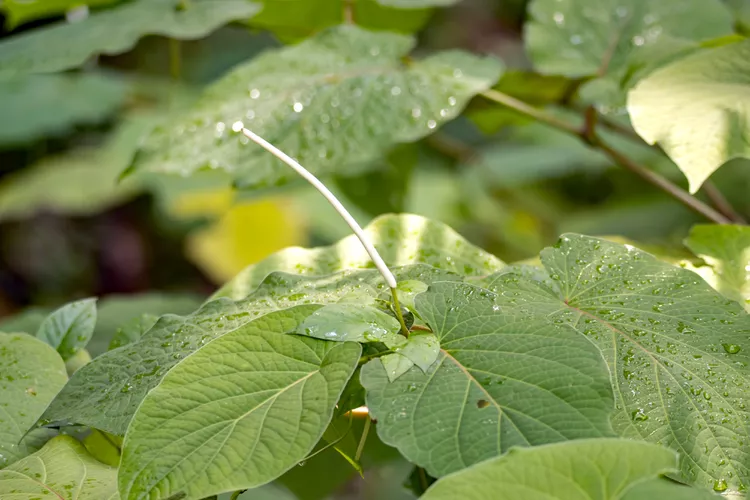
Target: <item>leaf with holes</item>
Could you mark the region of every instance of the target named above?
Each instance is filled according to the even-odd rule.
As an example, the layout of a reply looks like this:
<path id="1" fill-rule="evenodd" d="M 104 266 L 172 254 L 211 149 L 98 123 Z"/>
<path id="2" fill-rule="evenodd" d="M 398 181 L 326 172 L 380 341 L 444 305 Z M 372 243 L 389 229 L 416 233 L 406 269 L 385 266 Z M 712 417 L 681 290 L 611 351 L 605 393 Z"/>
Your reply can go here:
<path id="1" fill-rule="evenodd" d="M 93 335 L 96 322 L 96 298 L 90 298 L 67 304 L 53 312 L 43 321 L 36 333 L 36 337 L 45 342 L 57 350 L 65 361 L 84 348 Z"/>
<path id="2" fill-rule="evenodd" d="M 181 0 L 135 0 L 96 13 L 76 23 L 61 22 L 44 28 L 29 31 L 3 40 L 0 44 L 0 77 L 6 78 L 26 73 L 51 73 L 79 66 L 91 57 L 99 54 L 114 55 L 129 51 L 141 37 L 148 35 L 159 35 L 182 40 L 202 38 L 218 28 L 232 21 L 251 17 L 260 10 L 260 6 L 245 0 L 190 0 L 188 7 L 181 7 Z"/>
<path id="3" fill-rule="evenodd" d="M 635 131 L 650 144 L 658 143 L 677 165 L 689 181 L 691 193 L 695 193 L 716 170 L 732 158 L 750 157 L 750 112 L 748 108 L 750 101 L 750 41 L 745 41 L 699 52 L 679 60 L 651 74 L 639 82 L 628 95 L 628 108 Z"/>
<path id="4" fill-rule="evenodd" d="M 364 229 L 367 236 L 389 266 L 396 267 L 419 263 L 466 276 L 478 276 L 490 274 L 504 268 L 504 263 L 492 255 L 472 245 L 452 229 L 444 224 L 417 215 L 402 214 L 379 216 Z M 269 273 L 276 271 L 306 275 L 324 275 L 347 269 L 373 268 L 373 264 L 356 236 L 351 235 L 331 246 L 312 249 L 288 248 L 256 264 L 249 266 L 215 293 L 214 297 L 230 297 L 236 300 L 242 299 L 254 290 Z"/>
<path id="5" fill-rule="evenodd" d="M 0 471 L 0 497 L 9 500 L 19 500 L 49 498 L 56 498 L 62 500 L 114 500 L 118 498 L 116 485 L 117 469 L 99 462 L 92 457 L 81 443 L 69 436 L 59 436 L 49 441 L 40 451 Z"/>
<path id="6" fill-rule="evenodd" d="M 132 170 L 185 174 L 208 168 L 226 170 L 243 188 L 268 188 L 294 179 L 294 173 L 277 159 L 249 141 L 240 132 L 243 126 L 251 129 L 297 160 L 315 175 L 358 173 L 377 159 L 390 147 L 422 138 L 459 114 L 469 99 L 493 84 L 502 72 L 499 61 L 456 51 L 440 53 L 418 61 L 406 60 L 415 42 L 413 38 L 392 33 L 376 33 L 348 25 L 329 29 L 295 46 L 268 52 L 236 68 L 209 88 L 181 119 L 155 130 L 136 158 Z"/>
<path id="7" fill-rule="evenodd" d="M 424 468 L 433 476 L 442 476 L 504 453 L 513 446 L 534 446 L 563 440 L 612 435 L 609 418 L 612 408 L 612 398 L 608 373 L 597 349 L 586 339 L 569 327 L 556 325 L 512 307 L 506 297 L 472 285 L 460 283 L 433 283 L 428 291 L 416 297 L 416 309 L 439 338 L 441 350 L 436 362 L 424 373 L 415 366 L 391 384 L 381 360 L 372 360 L 362 368 L 361 381 L 367 392 L 366 401 L 372 415 L 378 422 L 378 434 L 385 443 L 396 447 L 411 461 Z"/>
<path id="8" fill-rule="evenodd" d="M 750 358 L 750 317 L 739 304 L 723 297 L 691 271 L 675 267 L 633 247 L 578 235 L 565 235 L 555 246 L 542 251 L 541 259 L 548 276 L 537 280 L 509 269 L 485 280 L 485 286 L 509 297 L 520 307 L 530 308 L 535 315 L 574 328 L 601 351 L 611 373 L 617 408 L 613 423 L 615 430 L 624 436 L 642 439 L 673 448 L 680 453 L 682 476 L 690 482 L 709 487 L 720 486 L 733 492 L 745 487 L 749 479 L 750 437 L 746 423 L 750 417 L 746 403 Z"/>
<path id="9" fill-rule="evenodd" d="M 648 443 L 618 439 L 589 439 L 537 447 L 529 449 L 512 449 L 506 455 L 489 460 L 442 479 L 433 485 L 422 498 L 426 500 L 451 500 L 458 498 L 469 500 L 483 500 L 489 498 L 496 500 L 579 500 L 590 499 L 613 500 L 620 499 L 628 489 L 646 480 L 655 479 L 661 474 L 674 471 L 677 463 L 676 453 L 668 449 Z M 659 497 L 649 496 L 640 498 L 654 499 Z"/>
<path id="10" fill-rule="evenodd" d="M 118 479 L 121 498 L 128 499 L 151 497 L 166 498 L 183 493 L 189 498 L 202 498 L 222 492 L 255 487 L 271 481 L 305 458 L 319 440 L 331 420 L 334 407 L 358 363 L 362 347 L 352 342 L 331 342 L 285 334 L 293 332 L 318 306 L 301 306 L 270 314 L 216 340 L 176 366 L 144 400 L 134 417 L 125 438 Z"/>
<path id="11" fill-rule="evenodd" d="M 50 430 L 42 429 L 33 431 L 23 438 L 67 380 L 65 364 L 55 350 L 43 342 L 28 335 L 17 333 L 12 334 L 0 333 L 0 468 L 12 463 L 37 450 L 52 434 Z"/>
<path id="12" fill-rule="evenodd" d="M 157 386 L 167 372 L 184 358 L 218 337 L 235 330 L 259 317 L 272 312 L 304 304 L 317 304 L 324 305 L 357 300 L 387 299 L 391 293 L 376 270 L 360 270 L 313 278 L 277 273 L 269 275 L 256 292 L 242 300 L 235 301 L 225 298 L 210 301 L 191 315 L 182 317 L 173 315 L 162 316 L 139 341 L 101 355 L 75 373 L 70 381 L 50 405 L 43 416 L 42 423 L 75 423 L 87 425 L 118 435 L 123 435 L 133 415 L 148 391 Z M 398 279 L 414 279 L 428 283 L 437 280 L 458 280 L 460 276 L 421 265 L 393 270 Z"/>

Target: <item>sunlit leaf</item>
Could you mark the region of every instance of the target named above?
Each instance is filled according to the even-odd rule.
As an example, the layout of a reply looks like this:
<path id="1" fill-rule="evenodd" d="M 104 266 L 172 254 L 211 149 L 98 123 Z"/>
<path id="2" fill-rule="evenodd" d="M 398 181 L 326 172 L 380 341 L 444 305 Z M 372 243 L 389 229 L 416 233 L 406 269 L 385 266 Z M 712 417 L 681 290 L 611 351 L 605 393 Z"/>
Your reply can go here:
<path id="1" fill-rule="evenodd" d="M 647 479 L 656 478 L 661 474 L 675 470 L 677 461 L 676 453 L 666 448 L 647 443 L 620 439 L 590 439 L 556 444 L 527 449 L 513 449 L 506 455 L 484 462 L 439 480 L 421 497 L 425 500 L 451 500 L 458 498 L 469 500 L 482 500 L 490 498 L 494 500 L 586 500 L 590 499 L 617 500 L 632 487 Z M 658 498 L 686 498 L 673 496 L 669 497 L 641 496 L 641 500 L 654 500 Z"/>
<path id="2" fill-rule="evenodd" d="M 659 144 L 687 177 L 692 193 L 696 192 L 707 178 L 728 160 L 738 157 L 750 157 L 750 111 L 750 40 L 702 51 L 679 60 L 653 73 L 638 83 L 628 96 L 628 108 L 635 131 L 650 144 Z"/>
<path id="3" fill-rule="evenodd" d="M 737 301 L 744 306 L 746 310 L 750 310 L 750 227 L 735 225 L 698 225 L 693 227 L 685 243 L 690 250 L 706 262 L 707 266 L 703 266 L 693 269 L 697 272 L 716 289 L 727 297 Z"/>
<path id="4" fill-rule="evenodd" d="M 5 500 L 24 500 L 50 498 L 65 500 L 118 500 L 116 484 L 117 469 L 99 462 L 89 455 L 84 446 L 71 436 L 60 436 L 51 440 L 38 452 L 0 471 L 0 495 Z"/>
<path id="5" fill-rule="evenodd" d="M 123 435 L 133 415 L 148 391 L 156 387 L 167 372 L 184 358 L 215 339 L 240 327 L 265 314 L 303 304 L 329 304 L 360 299 L 388 298 L 391 293 L 376 270 L 346 271 L 336 275 L 311 278 L 275 272 L 266 278 L 256 292 L 242 300 L 234 301 L 224 298 L 208 302 L 192 315 L 182 317 L 173 315 L 163 316 L 139 341 L 101 355 L 76 373 L 43 415 L 42 423 L 71 422 L 88 425 L 118 435 Z M 393 270 L 399 279 L 414 279 L 427 283 L 437 280 L 461 279 L 456 275 L 425 266 L 415 266 Z"/>
<path id="6" fill-rule="evenodd" d="M 504 267 L 503 262 L 490 254 L 472 245 L 448 226 L 416 215 L 382 215 L 365 228 L 366 233 L 387 264 L 396 267 L 419 263 L 464 275 L 488 275 Z M 219 290 L 213 297 L 230 297 L 236 300 L 243 298 L 253 291 L 268 274 L 275 271 L 312 275 L 325 275 L 345 269 L 368 268 L 375 267 L 357 237 L 350 235 L 332 246 L 312 249 L 288 248 L 244 270 Z"/>
<path id="7" fill-rule="evenodd" d="M 425 373 L 415 366 L 393 383 L 388 380 L 386 369 L 378 358 L 363 366 L 360 379 L 367 392 L 366 401 L 371 414 L 378 422 L 378 434 L 385 443 L 398 448 L 404 456 L 436 477 L 442 476 L 504 453 L 513 446 L 533 446 L 565 440 L 612 435 L 609 419 L 612 408 L 612 399 L 608 373 L 599 353 L 590 342 L 572 329 L 515 309 L 510 299 L 475 286 L 461 283 L 433 283 L 429 290 L 416 298 L 416 308 L 440 340 L 441 354 Z"/>
<path id="8" fill-rule="evenodd" d="M 416 141 L 459 114 L 469 99 L 494 83 L 502 70 L 499 61 L 456 51 L 440 53 L 418 61 L 404 61 L 415 43 L 411 37 L 389 33 L 374 33 L 352 26 L 343 26 L 330 29 L 295 46 L 267 52 L 238 67 L 207 89 L 202 98 L 180 119 L 156 130 L 144 145 L 133 165 L 134 170 L 180 174 L 189 174 L 205 168 L 221 169 L 230 173 L 242 188 L 267 188 L 296 178 L 293 171 L 239 133 L 246 126 L 298 160 L 316 175 L 336 173 L 350 174 L 361 171 L 395 144 Z"/>
<path id="9" fill-rule="evenodd" d="M 85 19 L 74 23 L 62 22 L 7 38 L 0 42 L 0 77 L 6 77 L 27 73 L 49 73 L 79 66 L 91 57 L 100 54 L 114 55 L 130 50 L 141 37 L 148 35 L 160 35 L 176 39 L 194 39 L 203 37 L 218 28 L 232 21 L 251 17 L 260 10 L 260 6 L 246 0 L 192 0 L 182 7 L 182 0 L 135 0 L 91 15 Z"/>
<path id="10" fill-rule="evenodd" d="M 35 451 L 51 436 L 50 432 L 46 430 L 34 431 L 21 442 L 22 437 L 31 428 L 52 399 L 65 384 L 67 377 L 64 363 L 55 350 L 46 344 L 28 335 L 0 333 L 0 468 L 12 463 Z"/>
<path id="11" fill-rule="evenodd" d="M 90 298 L 67 304 L 53 312 L 43 321 L 36 333 L 36 337 L 45 342 L 57 350 L 65 361 L 86 346 L 93 334 L 96 322 L 96 298 Z"/>
<path id="12" fill-rule="evenodd" d="M 317 443 L 331 419 L 334 406 L 357 364 L 361 349 L 355 342 L 337 343 L 289 335 L 306 316 L 315 310 L 315 305 L 296 308 L 271 314 L 216 340 L 175 367 L 141 404 L 126 434 L 118 479 L 121 496 L 126 499 L 157 495 L 162 499 L 183 492 L 190 498 L 201 498 L 221 492 L 259 486 L 274 479 L 303 459 Z"/>
<path id="13" fill-rule="evenodd" d="M 527 307 L 533 314 L 576 329 L 586 340 L 599 347 L 611 373 L 617 411 L 613 421 L 614 429 L 624 436 L 642 439 L 673 448 L 680 453 L 682 476 L 691 483 L 711 487 L 722 485 L 731 492 L 743 488 L 749 478 L 750 437 L 746 423 L 749 418 L 745 394 L 749 381 L 750 347 L 747 342 L 750 331 L 750 317 L 739 304 L 723 297 L 691 271 L 673 266 L 633 247 L 620 245 L 595 238 L 569 234 L 562 237 L 556 245 L 543 251 L 540 258 L 549 276 L 537 279 L 510 270 L 487 279 L 484 285 L 512 299 L 518 307 Z"/>

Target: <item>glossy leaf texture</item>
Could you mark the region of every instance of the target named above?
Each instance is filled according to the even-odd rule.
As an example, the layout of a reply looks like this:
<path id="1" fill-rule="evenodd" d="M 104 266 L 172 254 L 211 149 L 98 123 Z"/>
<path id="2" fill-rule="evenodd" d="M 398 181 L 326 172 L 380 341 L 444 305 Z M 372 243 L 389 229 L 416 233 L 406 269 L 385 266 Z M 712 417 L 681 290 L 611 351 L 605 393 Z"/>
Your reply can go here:
<path id="1" fill-rule="evenodd" d="M 43 342 L 28 335 L 20 333 L 0 333 L 0 468 L 10 464 L 37 450 L 53 434 L 45 429 L 34 431 L 24 438 L 25 434 L 29 431 L 50 402 L 67 381 L 65 364 L 55 350 Z"/>
<path id="2" fill-rule="evenodd" d="M 526 25 L 525 43 L 535 68 L 543 74 L 557 74 L 575 78 L 584 77 L 601 77 L 581 91 L 595 96 L 597 100 L 621 104 L 619 95 L 615 99 L 601 95 L 601 88 L 610 89 L 617 95 L 619 86 L 634 77 L 634 73 L 647 71 L 680 53 L 698 48 L 701 41 L 732 34 L 732 15 L 720 0 L 662 0 L 655 2 L 648 0 L 533 0 L 529 5 L 530 22 Z"/>
<path id="3" fill-rule="evenodd" d="M 202 498 L 222 492 L 255 487 L 271 481 L 305 458 L 321 437 L 332 417 L 334 407 L 358 363 L 362 347 L 352 342 L 337 343 L 285 334 L 294 332 L 300 322 L 315 310 L 317 306 L 302 306 L 267 315 L 213 342 L 174 368 L 141 404 L 126 434 L 118 479 L 122 499 L 165 498 L 183 493 L 189 498 Z"/>
<path id="4" fill-rule="evenodd" d="M 96 13 L 76 23 L 61 22 L 45 28 L 30 31 L 5 39 L 0 45 L 0 79 L 29 73 L 47 73 L 65 70 L 82 65 L 90 57 L 101 54 L 110 55 L 120 54 L 131 49 L 140 38 L 147 35 L 159 35 L 181 40 L 201 38 L 218 28 L 232 21 L 249 18 L 259 11 L 260 6 L 245 0 L 191 0 L 186 8 L 180 7 L 182 0 L 135 0 Z"/>
<path id="5" fill-rule="evenodd" d="M 647 443 L 620 439 L 589 439 L 543 446 L 527 449 L 512 449 L 506 455 L 483 462 L 439 480 L 421 497 L 425 500 L 452 500 L 458 498 L 469 500 L 514 500 L 518 499 L 531 500 L 619 500 L 632 487 L 646 480 L 655 479 L 661 474 L 674 471 L 677 463 L 676 453 L 666 448 Z M 657 500 L 652 496 L 642 496 L 640 500 Z"/>
<path id="6" fill-rule="evenodd" d="M 87 345 L 93 334 L 95 327 L 97 314 L 95 298 L 89 298 L 67 304 L 53 312 L 43 321 L 36 333 L 36 337 L 55 348 L 65 361 Z"/>
<path id="7" fill-rule="evenodd" d="M 690 250 L 708 265 L 692 268 L 717 290 L 726 296 L 742 304 L 746 310 L 750 310 L 750 227 L 737 225 L 698 225 L 693 227 L 685 243 Z"/>
<path id="8" fill-rule="evenodd" d="M 7 26 L 12 29 L 21 24 L 38 19 L 67 13 L 83 6 L 92 7 L 98 7 L 115 3 L 119 0 L 47 0 L 43 2 L 39 1 L 15 0 L 4 0 L 0 6 L 0 11 L 5 13 Z"/>
<path id="9" fill-rule="evenodd" d="M 398 334 L 401 326 L 396 318 L 372 306 L 362 304 L 361 299 L 357 298 L 355 303 L 333 304 L 324 306 L 312 313 L 300 323 L 295 333 L 299 335 L 326 340 L 343 342 L 347 341 L 363 343 L 372 342 L 394 342 L 405 341 L 405 338 Z"/>
<path id="10" fill-rule="evenodd" d="M 294 172 L 260 147 L 253 144 L 239 132 L 243 126 L 252 130 L 294 158 L 316 175 L 357 173 L 367 168 L 390 147 L 422 138 L 459 114 L 469 99 L 492 85 L 502 72 L 499 61 L 456 51 L 440 53 L 418 61 L 405 60 L 415 43 L 412 37 L 390 33 L 376 33 L 347 25 L 329 29 L 297 45 L 265 53 L 237 67 L 207 90 L 182 118 L 155 130 L 143 146 L 133 165 L 133 170 L 187 175 L 202 169 L 221 169 L 230 173 L 239 187 L 251 189 L 272 187 L 296 178 Z"/>
<path id="11" fill-rule="evenodd" d="M 344 301 L 386 299 L 390 293 L 376 270 L 361 270 L 314 278 L 277 273 L 271 274 L 253 294 L 242 300 L 234 301 L 224 298 L 209 302 L 191 315 L 182 317 L 173 315 L 163 316 L 139 341 L 101 355 L 75 373 L 69 382 L 43 415 L 42 423 L 71 422 L 88 425 L 118 435 L 124 435 L 131 418 L 148 391 L 157 386 L 167 372 L 184 358 L 220 336 L 233 331 L 255 319 L 269 313 L 299 305 L 314 304 L 325 305 Z M 457 280 L 459 276 L 422 265 L 395 270 L 396 276 L 402 279 L 415 279 L 428 283 L 437 280 Z"/>
<path id="12" fill-rule="evenodd" d="M 494 256 L 471 244 L 447 225 L 417 215 L 407 214 L 387 214 L 374 219 L 365 229 L 365 233 L 388 265 L 394 267 L 416 264 L 426 264 L 435 268 L 467 276 L 478 276 L 490 274 L 504 268 L 504 263 Z M 236 300 L 242 299 L 254 290 L 269 273 L 276 271 L 306 275 L 326 275 L 345 269 L 374 268 L 372 261 L 356 237 L 351 235 L 328 247 L 305 249 L 296 247 L 283 250 L 254 265 L 249 266 L 215 293 L 213 297 L 229 297 Z"/>
<path id="13" fill-rule="evenodd" d="M 656 71 L 639 82 L 628 95 L 628 108 L 635 131 L 648 143 L 660 145 L 688 179 L 691 193 L 695 193 L 701 186 L 719 167 L 732 158 L 750 157 L 750 112 L 747 107 L 750 100 L 750 40 L 706 50 L 690 55 Z"/>
<path id="14" fill-rule="evenodd" d="M 564 440 L 613 435 L 609 419 L 613 405 L 608 372 L 597 349 L 570 327 L 554 324 L 513 307 L 504 296 L 465 283 L 433 283 L 427 292 L 416 297 L 416 309 L 439 338 L 441 350 L 436 362 L 424 373 L 415 366 L 392 383 L 379 358 L 363 366 L 360 379 L 367 392 L 366 401 L 371 414 L 378 422 L 378 434 L 385 443 L 398 448 L 404 456 L 437 478 L 504 453 L 513 446 L 535 446 Z"/>
<path id="15" fill-rule="evenodd" d="M 118 110 L 125 103 L 128 87 L 121 79 L 95 73 L 84 73 L 73 75 L 64 74 L 24 76 L 7 80 L 0 80 L 0 107 L 3 111 L 3 119 L 0 123 L 0 146 L 17 145 L 66 132 L 77 125 L 91 125 L 100 123 Z"/>
<path id="16" fill-rule="evenodd" d="M 563 236 L 557 244 L 541 253 L 543 268 L 535 279 L 532 274 L 509 270 L 485 281 L 485 286 L 497 291 L 521 307 L 527 307 L 537 315 L 574 328 L 601 351 L 611 373 L 617 408 L 613 421 L 614 429 L 624 436 L 642 439 L 673 448 L 680 453 L 682 475 L 689 482 L 728 491 L 743 489 L 749 479 L 748 460 L 750 445 L 747 424 L 748 414 L 745 395 L 748 384 L 750 318 L 740 305 L 722 296 L 691 271 L 675 267 L 633 247 L 594 238 L 570 234 Z"/>
<path id="17" fill-rule="evenodd" d="M 99 462 L 89 455 L 84 446 L 71 436 L 58 436 L 49 441 L 41 450 L 0 471 L 0 497 L 4 500 L 26 500 L 46 498 L 64 500 L 118 500 L 116 479 L 117 469 Z"/>

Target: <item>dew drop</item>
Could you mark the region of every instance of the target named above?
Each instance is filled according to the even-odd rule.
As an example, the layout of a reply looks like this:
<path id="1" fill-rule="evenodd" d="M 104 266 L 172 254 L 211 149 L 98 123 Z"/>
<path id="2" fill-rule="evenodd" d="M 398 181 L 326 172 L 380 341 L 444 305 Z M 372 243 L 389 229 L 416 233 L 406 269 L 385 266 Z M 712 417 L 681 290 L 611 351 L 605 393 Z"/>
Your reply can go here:
<path id="1" fill-rule="evenodd" d="M 298 113 L 300 112 L 304 109 L 304 105 L 300 102 L 296 102 L 293 104 L 293 108 L 294 112 Z"/>
<path id="2" fill-rule="evenodd" d="M 427 123 L 428 128 L 432 129 L 436 128 L 437 124 L 435 120 L 429 120 Z"/>
<path id="3" fill-rule="evenodd" d="M 736 354 L 740 352 L 742 347 L 736 344 L 730 344 L 724 343 L 722 345 L 725 351 L 729 354 Z"/>
<path id="4" fill-rule="evenodd" d="M 250 91 L 250 95 L 251 99 L 256 99 L 260 97 L 260 92 L 259 90 L 254 88 Z"/>

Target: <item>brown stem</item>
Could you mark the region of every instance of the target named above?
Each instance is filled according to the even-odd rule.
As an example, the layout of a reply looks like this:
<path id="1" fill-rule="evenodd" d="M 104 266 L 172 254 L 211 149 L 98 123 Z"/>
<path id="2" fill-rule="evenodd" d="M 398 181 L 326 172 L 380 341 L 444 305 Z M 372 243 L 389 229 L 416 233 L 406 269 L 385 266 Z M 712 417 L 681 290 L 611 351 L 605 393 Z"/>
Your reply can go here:
<path id="1" fill-rule="evenodd" d="M 734 222 L 746 225 L 747 221 L 743 216 L 736 211 L 712 181 L 706 180 L 702 186 L 702 190 L 714 207 L 721 213 Z"/>
<path id="2" fill-rule="evenodd" d="M 354 13 L 354 7 L 353 0 L 343 0 L 343 12 L 344 22 L 347 24 L 355 24 Z"/>

